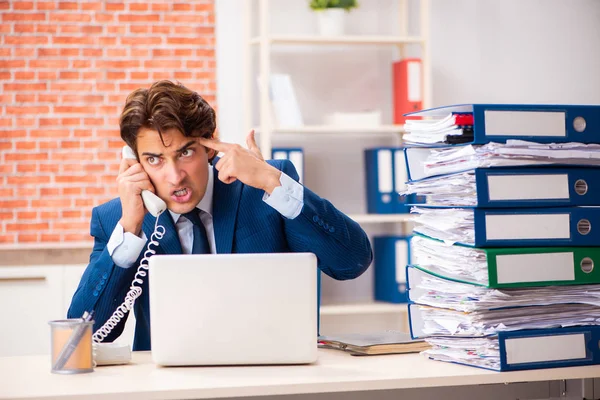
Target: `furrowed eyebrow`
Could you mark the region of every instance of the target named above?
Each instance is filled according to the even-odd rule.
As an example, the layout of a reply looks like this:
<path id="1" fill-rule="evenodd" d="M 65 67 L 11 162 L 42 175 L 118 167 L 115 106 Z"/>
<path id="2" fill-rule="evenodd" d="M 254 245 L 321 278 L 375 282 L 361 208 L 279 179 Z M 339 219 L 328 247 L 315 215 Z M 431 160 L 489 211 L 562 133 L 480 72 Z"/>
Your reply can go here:
<path id="1" fill-rule="evenodd" d="M 187 149 L 187 148 L 196 143 L 196 141 L 192 140 L 187 143 L 175 152 L 181 153 Z"/>
<path id="2" fill-rule="evenodd" d="M 141 154 L 143 155 L 141 156 L 148 156 L 155 157 L 157 158 L 162 157 L 162 153 L 160 154 L 151 153 L 147 152 L 145 152 Z"/>

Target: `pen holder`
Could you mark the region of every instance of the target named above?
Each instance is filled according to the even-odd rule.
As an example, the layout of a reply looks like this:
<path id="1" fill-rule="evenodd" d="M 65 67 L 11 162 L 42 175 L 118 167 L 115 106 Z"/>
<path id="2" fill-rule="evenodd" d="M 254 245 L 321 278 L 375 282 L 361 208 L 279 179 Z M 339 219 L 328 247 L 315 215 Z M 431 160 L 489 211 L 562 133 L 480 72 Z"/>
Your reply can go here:
<path id="1" fill-rule="evenodd" d="M 92 337 L 93 321 L 86 322 L 81 319 L 67 319 L 65 320 L 56 320 L 48 322 L 51 328 L 51 372 L 61 374 L 75 374 L 80 373 L 93 372 Z"/>

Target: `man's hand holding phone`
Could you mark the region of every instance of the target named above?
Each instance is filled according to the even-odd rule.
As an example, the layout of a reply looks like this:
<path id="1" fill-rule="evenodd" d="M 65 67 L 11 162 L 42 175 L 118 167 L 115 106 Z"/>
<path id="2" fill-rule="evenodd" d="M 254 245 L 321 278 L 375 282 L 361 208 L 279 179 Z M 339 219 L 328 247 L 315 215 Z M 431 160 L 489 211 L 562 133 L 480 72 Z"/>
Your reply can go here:
<path id="1" fill-rule="evenodd" d="M 274 189 L 280 185 L 280 181 L 281 171 L 265 162 L 254 138 L 254 131 L 251 131 L 246 138 L 247 149 L 237 144 L 226 143 L 213 139 L 198 138 L 198 143 L 208 148 L 224 153 L 224 157 L 220 158 L 215 167 L 219 171 L 218 178 L 223 182 L 228 184 L 238 180 L 245 184 L 265 191 L 270 195 Z"/>
<path id="2" fill-rule="evenodd" d="M 155 194 L 155 190 L 147 174 L 140 163 L 135 159 L 123 158 L 121 162 L 117 179 L 119 196 L 122 204 L 122 217 L 119 222 L 123 228 L 125 232 L 130 232 L 138 236 L 140 235 L 144 218 L 147 211 L 141 196 L 142 190 L 148 190 Z"/>

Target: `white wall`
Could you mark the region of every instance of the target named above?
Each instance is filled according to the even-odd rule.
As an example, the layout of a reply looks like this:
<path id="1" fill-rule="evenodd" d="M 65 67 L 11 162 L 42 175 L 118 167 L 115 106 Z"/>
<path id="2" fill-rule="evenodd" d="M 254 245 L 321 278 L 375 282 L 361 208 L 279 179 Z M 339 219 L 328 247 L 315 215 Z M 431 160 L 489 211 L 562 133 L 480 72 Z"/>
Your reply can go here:
<path id="1" fill-rule="evenodd" d="M 431 41 L 433 106 L 464 102 L 600 103 L 600 0 L 431 0 Z M 294 84 L 305 123 L 312 124 L 322 123 L 324 114 L 334 111 L 356 111 L 375 108 L 382 109 L 386 123 L 391 123 L 391 79 L 390 64 L 398 55 L 391 46 L 371 47 L 346 47 L 332 46 L 327 48 L 304 47 L 278 47 L 272 58 L 272 71 L 290 73 Z M 398 144 L 398 137 L 393 134 L 366 135 L 320 135 L 281 135 L 273 140 L 276 145 L 304 146 L 306 157 L 305 184 L 346 213 L 365 213 L 363 153 L 364 148 Z M 220 132 L 223 140 L 242 143 L 245 133 L 242 118 L 245 105 L 242 101 L 243 31 L 240 0 L 216 0 L 217 32 L 217 81 Z M 393 34 L 399 32 L 397 2 L 393 0 L 360 0 L 360 8 L 349 13 L 348 33 L 356 34 Z M 316 33 L 315 15 L 307 8 L 308 0 L 271 0 L 271 29 L 277 33 Z M 325 303 L 369 300 L 372 295 L 372 270 L 351 282 L 336 282 L 326 278 L 323 283 L 323 299 Z M 369 235 L 400 232 L 399 226 L 392 224 L 365 226 Z M 411 25 L 409 31 L 414 32 L 419 24 Z"/>

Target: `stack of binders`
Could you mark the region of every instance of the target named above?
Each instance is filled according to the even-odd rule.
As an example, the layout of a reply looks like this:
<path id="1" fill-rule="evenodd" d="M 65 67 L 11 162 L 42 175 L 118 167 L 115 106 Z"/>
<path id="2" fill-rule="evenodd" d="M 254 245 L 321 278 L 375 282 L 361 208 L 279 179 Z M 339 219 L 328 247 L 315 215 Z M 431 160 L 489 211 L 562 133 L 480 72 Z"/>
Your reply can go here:
<path id="1" fill-rule="evenodd" d="M 411 114 L 433 118 L 407 121 L 405 140 L 413 145 L 405 149 L 409 179 L 404 195 L 426 195 L 427 203 L 418 205 L 411 210 L 416 216 L 411 248 L 411 264 L 406 268 L 411 336 L 426 339 L 433 347 L 424 352 L 429 358 L 502 371 L 600 364 L 600 235 L 600 106 L 502 105 L 473 104 L 438 108 Z"/>

